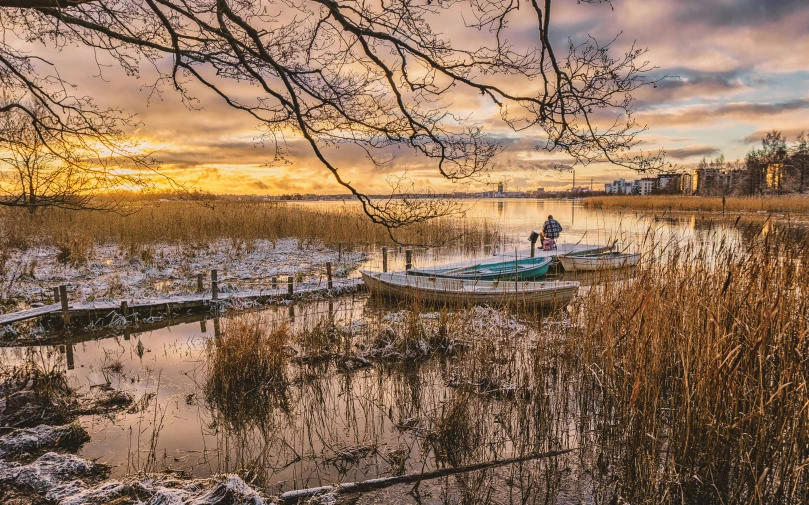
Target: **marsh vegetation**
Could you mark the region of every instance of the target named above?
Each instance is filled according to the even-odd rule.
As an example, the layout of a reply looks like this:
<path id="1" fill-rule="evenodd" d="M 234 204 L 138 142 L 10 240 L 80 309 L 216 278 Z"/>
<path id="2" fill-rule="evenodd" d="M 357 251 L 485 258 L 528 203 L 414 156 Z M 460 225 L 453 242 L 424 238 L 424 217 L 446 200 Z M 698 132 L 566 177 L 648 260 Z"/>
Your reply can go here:
<path id="1" fill-rule="evenodd" d="M 486 307 L 448 308 L 377 303 L 362 296 L 231 313 L 211 320 L 73 344 L 75 368 L 66 373 L 71 385 L 106 382 L 135 396 L 135 407 L 106 419 L 80 417 L 91 437 L 78 452 L 81 458 L 103 457 L 115 479 L 132 479 L 140 472 L 170 471 L 190 479 L 232 473 L 271 500 L 286 491 L 437 471 L 438 478 L 367 490 L 358 502 L 424 503 L 803 503 L 809 500 L 809 392 L 809 304 L 804 287 L 809 285 L 809 234 L 802 228 L 772 220 L 761 223 L 721 223 L 696 229 L 698 241 L 650 230 L 642 236 L 643 261 L 630 275 L 594 275 L 568 308 L 544 313 Z M 514 459 L 512 463 L 463 472 L 463 468 Z M 23 354 L 7 348 L 4 361 L 25 361 Z M 572 450 L 539 460 L 535 454 Z"/>

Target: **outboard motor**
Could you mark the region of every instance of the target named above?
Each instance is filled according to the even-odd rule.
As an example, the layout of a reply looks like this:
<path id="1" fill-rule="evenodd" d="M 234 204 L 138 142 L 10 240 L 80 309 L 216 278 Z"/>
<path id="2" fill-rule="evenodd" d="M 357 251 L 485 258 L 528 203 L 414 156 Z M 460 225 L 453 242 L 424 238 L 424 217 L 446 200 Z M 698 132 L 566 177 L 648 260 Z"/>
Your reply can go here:
<path id="1" fill-rule="evenodd" d="M 532 231 L 528 238 L 531 244 L 531 255 L 532 259 L 535 255 L 535 253 L 536 243 L 540 236 L 537 232 L 533 231 Z"/>

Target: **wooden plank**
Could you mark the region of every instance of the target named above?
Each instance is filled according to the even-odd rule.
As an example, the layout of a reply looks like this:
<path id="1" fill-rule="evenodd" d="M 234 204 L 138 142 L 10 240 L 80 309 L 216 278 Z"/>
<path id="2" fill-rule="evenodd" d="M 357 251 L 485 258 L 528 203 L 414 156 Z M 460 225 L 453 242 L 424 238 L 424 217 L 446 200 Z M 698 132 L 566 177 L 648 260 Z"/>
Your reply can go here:
<path id="1" fill-rule="evenodd" d="M 152 298 L 135 299 L 126 301 L 128 313 L 147 311 L 151 309 L 164 309 L 170 305 L 174 311 L 204 308 L 212 301 L 211 293 L 180 295 Z M 114 311 L 119 313 L 122 309 L 122 302 L 115 300 L 99 300 L 99 301 L 72 303 L 69 308 L 69 315 L 79 317 L 88 317 L 96 311 L 100 317 L 106 317 L 108 313 Z M 254 289 L 233 293 L 219 293 L 218 301 L 270 301 L 275 298 L 286 298 L 288 294 L 286 290 L 282 288 L 259 290 Z M 47 315 L 57 314 L 61 313 L 61 304 L 57 303 L 8 314 L 0 315 L 0 325 L 10 324 Z M 363 284 L 360 278 L 335 280 L 333 284 L 335 288 L 350 290 L 356 289 Z M 303 285 L 295 291 L 295 296 L 329 291 L 320 286 L 314 285 L 309 286 Z"/>
<path id="2" fill-rule="evenodd" d="M 0 325 L 4 325 L 22 321 L 42 316 L 59 312 L 61 308 L 61 304 L 57 303 L 42 306 L 17 312 L 0 315 Z"/>

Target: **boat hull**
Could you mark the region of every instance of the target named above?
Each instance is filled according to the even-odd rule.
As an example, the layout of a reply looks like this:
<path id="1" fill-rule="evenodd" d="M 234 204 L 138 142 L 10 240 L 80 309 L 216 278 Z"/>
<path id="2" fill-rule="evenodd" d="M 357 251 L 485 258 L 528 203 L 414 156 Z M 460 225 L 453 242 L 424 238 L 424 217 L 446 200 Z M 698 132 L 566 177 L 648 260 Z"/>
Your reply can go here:
<path id="1" fill-rule="evenodd" d="M 471 270 L 502 270 L 511 265 L 511 278 L 514 278 L 513 264 L 533 264 L 537 265 L 537 271 L 522 273 L 517 280 L 531 280 L 547 274 L 547 269 L 542 262 L 549 260 L 548 268 L 558 256 L 586 254 L 598 254 L 612 250 L 613 246 L 604 246 L 585 244 L 558 243 L 557 249 L 549 251 L 539 250 L 534 251 L 534 256 L 530 256 L 530 252 L 526 250 L 473 260 L 467 260 L 442 266 L 413 269 L 407 271 L 408 275 L 435 277 L 458 278 L 468 278 L 486 280 L 509 278 L 497 272 L 485 278 L 479 275 L 466 276 Z"/>
<path id="2" fill-rule="evenodd" d="M 535 307 L 562 307 L 571 301 L 578 291 L 580 283 L 570 281 L 566 282 L 490 281 L 418 276 L 406 275 L 402 273 L 388 273 L 361 271 L 364 282 L 372 295 L 402 300 L 407 300 L 436 305 L 519 305 Z"/>
<path id="3" fill-rule="evenodd" d="M 578 255 L 560 256 L 558 259 L 566 271 L 590 271 L 614 269 L 625 268 L 635 266 L 640 260 L 641 255 L 637 253 L 631 254 L 597 255 Z"/>
<path id="4" fill-rule="evenodd" d="M 435 270 L 431 272 L 422 270 L 411 270 L 407 272 L 408 275 L 462 279 L 497 280 L 515 279 L 520 280 L 533 280 L 545 276 L 554 260 L 552 257 L 541 257 L 539 258 L 526 258 L 485 265 L 476 265 L 465 268 L 460 268 L 445 270 Z"/>

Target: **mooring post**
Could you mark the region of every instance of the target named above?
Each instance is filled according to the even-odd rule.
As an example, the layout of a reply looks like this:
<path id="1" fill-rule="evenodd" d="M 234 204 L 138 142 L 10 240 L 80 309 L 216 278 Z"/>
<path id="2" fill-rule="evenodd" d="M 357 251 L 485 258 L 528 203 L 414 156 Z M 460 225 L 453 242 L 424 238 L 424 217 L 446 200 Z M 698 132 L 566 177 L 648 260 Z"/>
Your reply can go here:
<path id="1" fill-rule="evenodd" d="M 70 319 L 68 299 L 67 292 L 67 285 L 60 285 L 58 288 L 60 296 L 62 317 L 64 325 L 65 324 L 69 323 Z"/>
<path id="2" fill-rule="evenodd" d="M 326 262 L 327 282 L 328 289 L 331 290 L 333 286 L 332 279 L 332 266 L 331 262 Z"/>
<path id="3" fill-rule="evenodd" d="M 128 317 L 129 313 L 128 306 L 128 302 L 124 300 L 124 301 L 121 302 L 120 309 L 120 313 L 124 318 Z"/>
<path id="4" fill-rule="evenodd" d="M 413 252 L 410 248 L 405 251 L 406 255 L 406 260 L 405 269 L 409 271 L 412 267 L 412 258 Z"/>
<path id="5" fill-rule="evenodd" d="M 531 258 L 535 257 L 536 242 L 531 242 L 530 256 Z"/>
<path id="6" fill-rule="evenodd" d="M 204 287 L 203 282 L 204 275 L 200 273 L 201 274 L 197 274 L 197 291 L 198 293 L 202 293 L 204 291 Z"/>
<path id="7" fill-rule="evenodd" d="M 293 295 L 294 284 L 294 280 L 292 276 L 288 276 L 288 293 L 289 297 L 292 297 Z"/>
<path id="8" fill-rule="evenodd" d="M 54 303 L 59 303 L 60 299 L 59 291 L 59 287 L 58 286 L 54 286 L 53 289 L 53 295 Z"/>
<path id="9" fill-rule="evenodd" d="M 206 321 L 204 318 L 201 320 L 200 321 L 200 331 L 201 333 L 205 333 L 207 332 Z"/>
<path id="10" fill-rule="evenodd" d="M 387 247 L 382 247 L 382 271 L 387 273 L 388 267 L 387 255 L 388 251 Z"/>
<path id="11" fill-rule="evenodd" d="M 277 278 L 276 276 L 272 276 L 271 281 L 271 286 L 274 291 L 277 287 Z"/>
<path id="12" fill-rule="evenodd" d="M 218 300 L 218 274 L 216 269 L 211 269 L 211 286 L 212 300 Z"/>
<path id="13" fill-rule="evenodd" d="M 67 366 L 68 370 L 72 370 L 75 368 L 74 353 L 73 346 L 72 342 L 68 339 L 66 343 L 66 356 Z"/>

